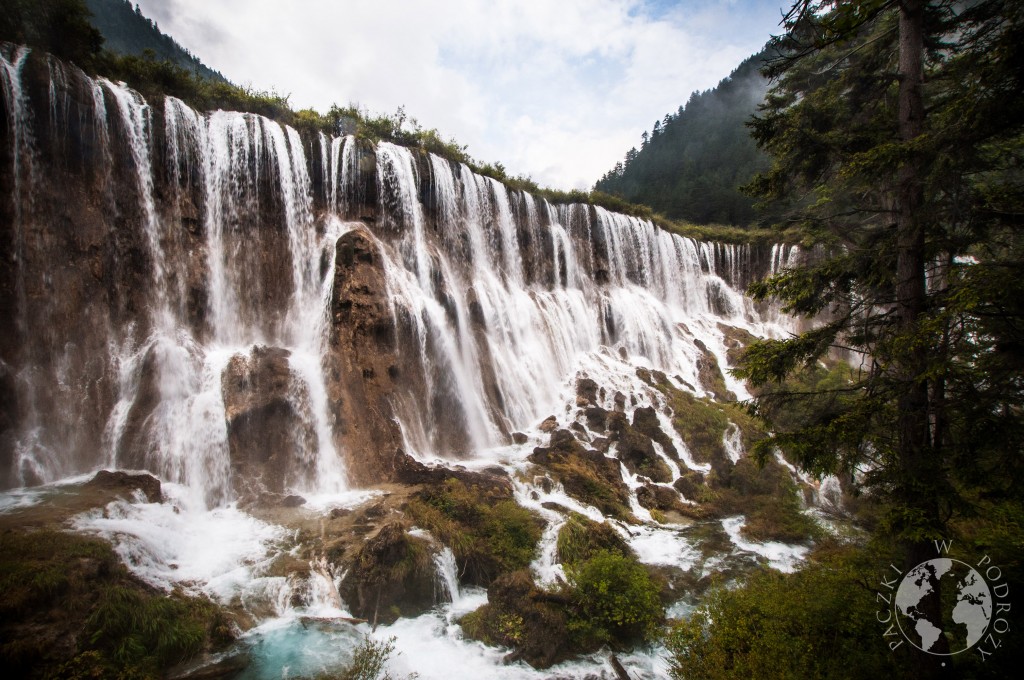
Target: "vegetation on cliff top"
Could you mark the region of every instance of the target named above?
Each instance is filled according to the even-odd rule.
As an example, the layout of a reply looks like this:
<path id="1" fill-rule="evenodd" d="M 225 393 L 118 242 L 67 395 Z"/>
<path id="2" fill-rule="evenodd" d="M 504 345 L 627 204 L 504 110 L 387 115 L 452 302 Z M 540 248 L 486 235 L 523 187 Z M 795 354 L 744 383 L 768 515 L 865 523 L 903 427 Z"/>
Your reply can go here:
<path id="1" fill-rule="evenodd" d="M 692 238 L 736 243 L 769 239 L 770 231 L 753 232 L 724 225 L 708 224 L 698 225 L 667 217 L 644 205 L 637 204 L 603 191 L 565 191 L 542 187 L 528 176 L 512 176 L 500 162 L 488 163 L 477 161 L 468 152 L 468 147 L 432 128 L 424 128 L 401 107 L 394 114 L 372 113 L 356 104 L 332 106 L 325 114 L 311 109 L 293 110 L 288 95 L 234 85 L 190 56 L 143 47 L 141 53 L 117 52 L 105 48 L 102 34 L 90 23 L 91 15 L 85 0 L 8 0 L 9 9 L 0 18 L 0 40 L 33 46 L 72 62 L 89 73 L 123 81 L 152 102 L 169 94 L 202 111 L 221 109 L 256 113 L 308 133 L 349 134 L 376 142 L 387 141 L 428 152 L 469 167 L 475 172 L 502 182 L 512 189 L 528 192 L 554 203 L 585 203 L 651 221 L 668 231 Z M 161 46 L 165 37 L 155 26 L 148 27 Z"/>

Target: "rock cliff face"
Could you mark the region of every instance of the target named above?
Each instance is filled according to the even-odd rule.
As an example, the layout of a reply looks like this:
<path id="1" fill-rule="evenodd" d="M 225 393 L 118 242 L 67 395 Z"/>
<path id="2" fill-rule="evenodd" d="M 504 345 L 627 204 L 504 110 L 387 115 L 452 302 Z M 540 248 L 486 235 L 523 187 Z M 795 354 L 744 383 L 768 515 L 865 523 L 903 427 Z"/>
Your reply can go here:
<path id="1" fill-rule="evenodd" d="M 201 113 L 172 98 L 148 103 L 123 85 L 90 78 L 73 67 L 14 46 L 2 45 L 0 161 L 0 313 L 7 322 L 0 336 L 0 488 L 34 484 L 107 465 L 147 471 L 201 489 L 211 506 L 242 496 L 337 489 L 408 478 L 432 458 L 466 459 L 505 443 L 575 397 L 577 374 L 593 373 L 604 386 L 615 361 L 656 368 L 700 396 L 743 391 L 717 369 L 728 364 L 727 328 L 770 335 L 773 320 L 739 293 L 750 280 L 787 264 L 796 251 L 698 242 L 663 232 L 649 223 L 586 205 L 553 205 L 437 157 L 388 144 L 304 134 L 255 115 L 226 112 Z M 635 417 L 614 432 L 628 470 L 668 484 L 674 476 L 651 448 L 660 437 Z M 598 433 L 608 418 L 595 392 L 587 400 Z M 600 478 L 618 464 L 594 450 L 593 474 Z M 626 513 L 624 492 L 617 481 L 611 503 Z M 556 445 L 543 455 L 557 458 L 565 452 Z"/>

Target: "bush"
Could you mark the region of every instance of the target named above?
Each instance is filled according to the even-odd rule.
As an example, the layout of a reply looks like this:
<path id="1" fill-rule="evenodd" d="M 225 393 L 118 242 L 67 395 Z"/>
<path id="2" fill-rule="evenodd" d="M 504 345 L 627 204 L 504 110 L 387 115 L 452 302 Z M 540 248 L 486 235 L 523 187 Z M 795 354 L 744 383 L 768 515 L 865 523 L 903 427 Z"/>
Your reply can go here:
<path id="1" fill-rule="evenodd" d="M 566 574 L 572 590 L 570 595 L 574 610 L 570 616 L 569 627 L 581 640 L 620 647 L 655 638 L 664 619 L 664 611 L 659 598 L 659 591 L 644 567 L 634 560 L 613 551 L 599 551 L 596 555 L 582 563 L 566 565 Z"/>
<path id="2" fill-rule="evenodd" d="M 866 581 L 883 572 L 886 561 L 871 559 L 859 548 L 830 546 L 815 553 L 821 560 L 794 574 L 781 574 L 771 570 L 758 571 L 742 588 L 715 590 L 695 614 L 675 626 L 667 637 L 672 677 L 689 680 L 713 680 L 742 677 L 779 678 L 824 678 L 889 677 L 899 669 L 881 634 L 877 620 L 875 594 Z"/>
<path id="3" fill-rule="evenodd" d="M 383 680 L 389 680 L 390 676 L 385 667 L 394 651 L 395 638 L 392 637 L 385 641 L 376 641 L 367 636 L 355 650 L 352 662 L 338 676 L 339 680 L 378 680 L 383 672 Z"/>

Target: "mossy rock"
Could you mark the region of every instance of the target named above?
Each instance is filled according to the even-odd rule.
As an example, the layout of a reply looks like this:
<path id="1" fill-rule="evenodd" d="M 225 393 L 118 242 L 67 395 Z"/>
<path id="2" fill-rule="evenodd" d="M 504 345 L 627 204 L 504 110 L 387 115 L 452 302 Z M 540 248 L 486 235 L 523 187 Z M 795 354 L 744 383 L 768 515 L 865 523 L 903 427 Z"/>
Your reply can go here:
<path id="1" fill-rule="evenodd" d="M 453 549 L 464 583 L 485 587 L 501 574 L 525 568 L 533 559 L 545 523 L 540 517 L 517 504 L 505 487 L 468 485 L 457 479 L 448 479 L 442 484 L 429 487 L 420 492 L 404 507 L 417 524 L 429 530 L 443 543 Z"/>
<path id="2" fill-rule="evenodd" d="M 705 477 L 701 472 L 687 469 L 682 471 L 682 475 L 673 482 L 674 488 L 688 500 L 697 502 L 701 501 L 702 497 L 706 490 Z"/>
<path id="3" fill-rule="evenodd" d="M 598 508 L 603 514 L 625 520 L 633 519 L 629 510 L 629 491 L 622 479 L 618 460 L 607 457 L 595 450 L 586 450 L 573 439 L 573 445 L 559 439 L 558 447 L 539 447 L 528 457 L 529 461 L 550 471 L 562 484 L 568 494 L 580 501 Z"/>
<path id="4" fill-rule="evenodd" d="M 693 458 L 699 463 L 713 463 L 728 460 L 722 441 L 729 424 L 729 418 L 723 410 L 705 399 L 699 399 L 685 392 L 673 391 L 671 402 L 673 413 L 673 425 L 688 447 Z"/>
<path id="5" fill-rule="evenodd" d="M 736 395 L 727 389 L 724 377 L 719 365 L 717 358 L 700 339 L 694 339 L 694 343 L 702 353 L 696 364 L 698 380 L 702 387 L 713 395 L 716 400 L 722 402 L 731 402 L 736 400 Z"/>
<path id="6" fill-rule="evenodd" d="M 415 616 L 428 610 L 436 604 L 435 572 L 431 558 L 430 545 L 426 540 L 409 535 L 401 524 L 393 522 L 384 526 L 364 544 L 340 585 L 339 592 L 355 616 L 379 623 L 391 623 L 401 616 Z"/>
<path id="7" fill-rule="evenodd" d="M 463 617 L 459 622 L 467 636 L 493 646 L 504 646 L 513 649 L 507 661 L 523 660 L 535 668 L 542 669 L 569 659 L 582 652 L 576 645 L 568 627 L 567 606 L 570 600 L 559 595 L 546 593 L 537 587 L 527 569 L 503 575 L 494 581 L 488 589 L 488 604 Z"/>
<path id="8" fill-rule="evenodd" d="M 712 475 L 710 480 L 713 491 L 705 504 L 713 516 L 721 517 L 734 514 L 743 514 L 748 518 L 742 530 L 744 535 L 753 540 L 762 541 L 772 540 L 794 543 L 806 542 L 820 535 L 821 529 L 813 519 L 802 512 L 797 486 L 788 470 L 771 458 L 760 465 L 750 458 L 743 458 L 724 475 Z"/>
<path id="9" fill-rule="evenodd" d="M 588 560 L 600 551 L 611 551 L 629 557 L 635 558 L 635 554 L 620 534 L 607 522 L 599 523 L 577 513 L 571 513 L 559 532 L 557 538 L 557 553 L 558 563 L 571 564 Z"/>
<path id="10" fill-rule="evenodd" d="M 731 423 L 739 427 L 744 447 L 749 449 L 758 441 L 767 435 L 758 421 L 736 403 L 718 403 L 705 398 L 699 398 L 666 384 L 658 387 L 666 397 L 673 412 L 672 424 L 685 443 L 694 459 L 700 463 L 709 463 L 717 467 L 731 464 L 723 446 L 723 438 Z"/>
<path id="11" fill-rule="evenodd" d="M 639 504 L 650 511 L 657 521 L 665 521 L 664 512 L 678 512 L 688 517 L 688 505 L 682 503 L 677 492 L 673 488 L 652 484 L 648 484 L 636 489 L 637 500 Z"/>
<path id="12" fill-rule="evenodd" d="M 634 410 L 632 428 L 648 437 L 653 441 L 661 445 L 667 455 L 677 461 L 680 459 L 679 454 L 673 441 L 662 429 L 654 407 L 642 407 Z"/>
<path id="13" fill-rule="evenodd" d="M 726 348 L 726 356 L 727 362 L 730 367 L 738 366 L 747 347 L 758 338 L 746 330 L 741 328 L 721 323 L 716 324 L 723 335 L 723 341 Z"/>
<path id="14" fill-rule="evenodd" d="M 53 530 L 30 531 L 6 530 L 0 536 L 0 661 L 10 677 L 112 677 L 157 678 L 167 668 L 206 651 L 224 648 L 233 638 L 231 622 L 213 602 L 176 592 L 166 595 L 135 579 L 125 568 L 110 545 L 101 539 Z"/>
<path id="15" fill-rule="evenodd" d="M 633 428 L 629 427 L 619 435 L 617 447 L 618 457 L 633 474 L 642 475 L 655 482 L 667 483 L 672 481 L 672 474 L 666 463 L 656 453 L 651 439 Z"/>

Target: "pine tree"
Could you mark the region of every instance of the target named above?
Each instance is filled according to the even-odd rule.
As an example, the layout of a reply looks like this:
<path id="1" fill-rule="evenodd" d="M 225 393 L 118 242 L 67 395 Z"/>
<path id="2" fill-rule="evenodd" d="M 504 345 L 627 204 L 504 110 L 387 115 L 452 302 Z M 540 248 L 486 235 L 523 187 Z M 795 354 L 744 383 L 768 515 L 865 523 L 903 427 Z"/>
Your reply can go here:
<path id="1" fill-rule="evenodd" d="M 753 407 L 777 429 L 759 448 L 760 456 L 780 448 L 807 470 L 854 475 L 886 508 L 884 530 L 903 547 L 907 567 L 936 555 L 932 540 L 949 537 L 952 521 L 1003 499 L 1020 500 L 1024 473 L 1020 452 L 1024 447 L 1024 244 L 1020 243 L 1024 200 L 1024 119 L 1024 9 L 1013 0 L 941 1 L 905 0 L 799 1 L 785 18 L 786 33 L 775 41 L 781 55 L 766 70 L 776 81 L 752 126 L 754 137 L 773 157 L 773 166 L 750 185 L 784 227 L 799 227 L 805 243 L 820 246 L 812 263 L 752 286 L 756 298 L 779 298 L 790 312 L 826 320 L 795 338 L 751 346 L 740 374 L 762 390 Z M 858 370 L 852 383 L 826 392 L 793 390 L 782 381 L 830 352 L 844 352 Z M 928 660 L 923 674 L 949 671 Z"/>

